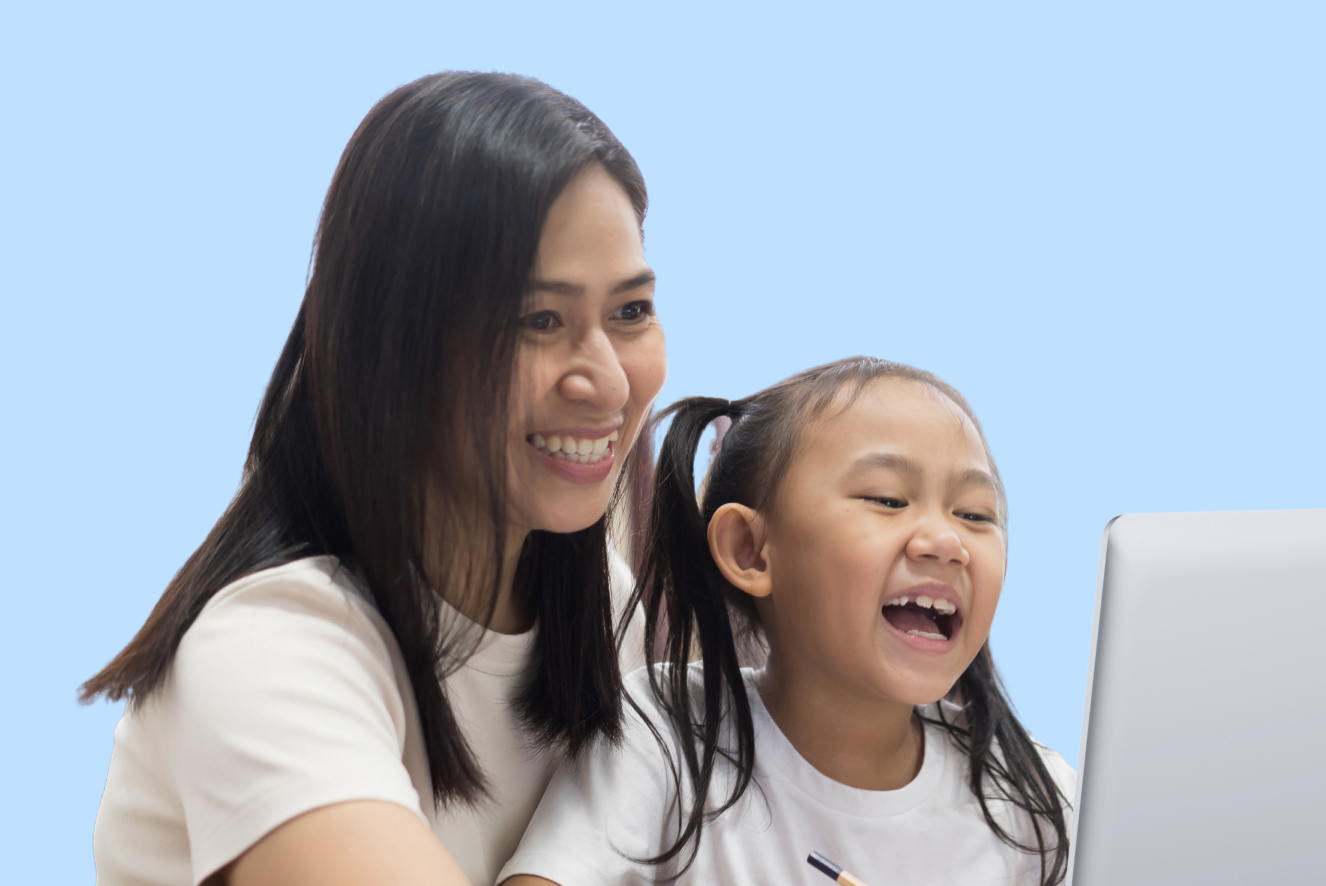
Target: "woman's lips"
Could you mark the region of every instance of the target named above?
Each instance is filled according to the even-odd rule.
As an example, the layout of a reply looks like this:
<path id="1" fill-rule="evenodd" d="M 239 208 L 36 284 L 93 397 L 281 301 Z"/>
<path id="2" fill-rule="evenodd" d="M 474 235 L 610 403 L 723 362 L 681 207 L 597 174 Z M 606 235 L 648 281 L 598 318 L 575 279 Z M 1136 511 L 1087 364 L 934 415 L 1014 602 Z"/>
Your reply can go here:
<path id="1" fill-rule="evenodd" d="M 603 481 L 611 474 L 615 459 L 614 444 L 610 444 L 607 450 L 597 461 L 590 463 L 582 463 L 564 458 L 558 458 L 540 449 L 535 449 L 535 458 L 547 468 L 564 479 L 576 484 L 587 485 Z"/>

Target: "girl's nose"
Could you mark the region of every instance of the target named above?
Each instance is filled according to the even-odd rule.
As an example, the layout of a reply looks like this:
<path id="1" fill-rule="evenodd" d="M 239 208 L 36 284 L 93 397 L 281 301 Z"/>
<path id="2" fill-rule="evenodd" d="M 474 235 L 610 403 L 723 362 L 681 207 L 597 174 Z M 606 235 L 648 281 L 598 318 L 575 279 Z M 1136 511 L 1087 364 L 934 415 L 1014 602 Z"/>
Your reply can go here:
<path id="1" fill-rule="evenodd" d="M 917 560 L 966 566 L 971 557 L 953 526 L 940 514 L 924 516 L 907 544 L 906 553 L 911 558 Z"/>
<path id="2" fill-rule="evenodd" d="M 570 366 L 558 381 L 558 392 L 567 399 L 587 403 L 606 412 L 615 412 L 626 404 L 630 391 L 629 381 L 614 348 L 603 330 L 596 330 L 586 335 L 578 344 Z"/>

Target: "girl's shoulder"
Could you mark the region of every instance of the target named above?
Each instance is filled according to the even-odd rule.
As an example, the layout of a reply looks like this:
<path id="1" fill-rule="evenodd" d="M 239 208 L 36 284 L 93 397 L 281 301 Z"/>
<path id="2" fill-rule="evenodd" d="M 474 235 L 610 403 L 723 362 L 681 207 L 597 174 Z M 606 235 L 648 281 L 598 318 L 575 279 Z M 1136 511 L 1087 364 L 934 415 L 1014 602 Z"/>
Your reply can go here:
<path id="1" fill-rule="evenodd" d="M 661 662 L 649 667 L 641 667 L 623 676 L 623 685 L 627 696 L 638 715 L 647 717 L 651 721 L 661 724 L 669 721 L 665 706 L 677 703 L 673 693 L 677 687 L 673 679 L 674 667 L 669 663 Z M 704 671 L 701 662 L 692 662 L 685 669 L 684 689 L 695 716 L 701 716 L 704 709 Z M 742 667 L 741 672 L 747 695 L 757 692 L 756 685 L 759 673 L 757 669 Z"/>

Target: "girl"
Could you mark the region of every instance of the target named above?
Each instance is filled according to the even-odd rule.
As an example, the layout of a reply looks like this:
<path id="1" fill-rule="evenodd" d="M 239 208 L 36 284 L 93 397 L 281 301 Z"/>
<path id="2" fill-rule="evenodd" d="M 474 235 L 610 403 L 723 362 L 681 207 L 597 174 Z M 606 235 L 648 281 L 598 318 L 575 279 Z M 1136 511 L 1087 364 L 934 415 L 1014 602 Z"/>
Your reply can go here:
<path id="1" fill-rule="evenodd" d="M 515 846 L 561 754 L 620 733 L 620 683 L 613 635 L 605 515 L 631 445 L 663 381 L 666 361 L 640 236 L 647 195 L 636 163 L 603 123 L 578 102 L 534 80 L 508 75 L 453 73 L 424 78 L 394 91 L 371 110 L 346 147 L 325 200 L 306 295 L 259 411 L 242 485 L 211 533 L 174 578 L 138 635 L 82 692 L 131 702 L 119 726 L 94 840 L 99 884 L 236 885 L 373 883 L 488 886 Z"/>
<path id="2" fill-rule="evenodd" d="M 873 359 L 855 358 L 807 371 L 742 401 L 689 398 L 667 410 L 674 418 L 662 448 L 646 557 L 640 582 L 649 647 L 666 650 L 666 663 L 636 672 L 628 682 L 634 714 L 621 747 L 603 742 L 588 756 L 562 765 L 504 875 L 507 886 L 621 884 L 672 880 L 698 884 L 825 883 L 805 859 L 818 850 L 869 884 L 1054 884 L 1063 877 L 1068 849 L 1065 807 L 1076 777 L 1061 757 L 1029 739 L 1001 689 L 986 641 L 1005 573 L 1006 505 L 1002 484 L 974 414 L 959 393 L 929 373 Z M 731 419 L 697 503 L 692 465 L 705 426 L 726 416 Z M 762 670 L 742 669 L 738 662 L 766 648 Z"/>

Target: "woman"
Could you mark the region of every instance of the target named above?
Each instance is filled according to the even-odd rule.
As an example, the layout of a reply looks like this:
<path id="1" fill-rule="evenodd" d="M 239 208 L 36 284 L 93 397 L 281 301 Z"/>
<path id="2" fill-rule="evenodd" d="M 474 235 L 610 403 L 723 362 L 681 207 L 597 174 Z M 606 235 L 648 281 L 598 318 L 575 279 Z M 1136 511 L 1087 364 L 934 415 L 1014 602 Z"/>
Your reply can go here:
<path id="1" fill-rule="evenodd" d="M 664 341 L 652 307 L 653 279 L 640 242 L 647 197 L 638 167 L 609 130 L 581 104 L 533 80 L 507 75 L 452 73 L 423 78 L 384 97 L 350 139 L 325 199 L 306 296 L 259 411 L 241 490 L 211 533 L 176 576 L 134 640 L 82 689 L 85 698 L 131 699 L 120 725 L 94 840 L 99 882 L 106 884 L 490 884 L 518 840 L 560 755 L 620 731 L 620 678 L 615 651 L 605 515 L 628 453 L 665 375 Z"/>

